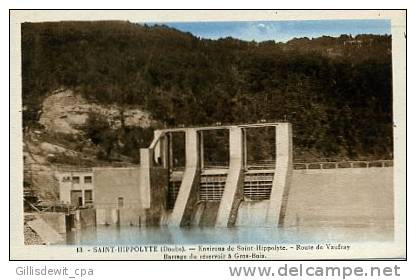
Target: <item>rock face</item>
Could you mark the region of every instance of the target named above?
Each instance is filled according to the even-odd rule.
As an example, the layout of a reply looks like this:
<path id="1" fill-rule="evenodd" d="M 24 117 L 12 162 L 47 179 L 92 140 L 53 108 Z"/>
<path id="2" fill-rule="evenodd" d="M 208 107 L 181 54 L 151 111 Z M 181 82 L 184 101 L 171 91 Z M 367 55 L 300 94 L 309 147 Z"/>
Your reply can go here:
<path id="1" fill-rule="evenodd" d="M 124 108 L 114 105 L 103 105 L 92 103 L 90 103 L 81 96 L 68 89 L 62 89 L 54 92 L 43 101 L 42 108 L 42 112 L 39 121 L 45 128 L 48 131 L 50 131 L 67 134 L 77 134 L 81 132 L 80 127 L 86 123 L 89 113 L 97 113 L 106 117 L 113 128 L 117 128 L 121 126 L 122 115 L 123 114 L 125 126 L 132 126 L 149 127 L 152 123 L 151 117 L 149 113 L 137 108 Z"/>
<path id="2" fill-rule="evenodd" d="M 24 185 L 34 192 L 35 192 L 37 197 L 42 200 L 53 201 L 58 201 L 58 183 L 55 179 L 54 174 L 54 168 L 48 163 L 48 155 L 51 149 L 54 145 L 47 143 L 38 143 L 33 140 L 32 135 L 26 135 L 23 152 L 24 158 Z M 44 149 L 48 147 L 48 150 Z"/>

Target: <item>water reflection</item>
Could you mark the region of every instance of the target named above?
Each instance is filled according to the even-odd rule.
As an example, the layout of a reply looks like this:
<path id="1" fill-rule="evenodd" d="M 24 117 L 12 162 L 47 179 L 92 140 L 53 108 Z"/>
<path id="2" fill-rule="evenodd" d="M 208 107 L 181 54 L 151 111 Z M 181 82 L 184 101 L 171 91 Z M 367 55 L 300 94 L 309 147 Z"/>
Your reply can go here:
<path id="1" fill-rule="evenodd" d="M 185 228 L 154 227 L 114 226 L 98 226 L 88 228 L 81 230 L 68 233 L 67 240 L 67 244 L 76 245 L 125 245 L 132 244 L 136 245 L 157 244 L 240 244 L 268 244 L 277 243 L 281 244 L 288 243 L 305 243 L 329 241 L 346 242 L 379 241 L 393 241 L 394 237 L 394 232 L 392 227 L 377 227 L 373 226 L 349 227 L 307 227 L 273 228 L 251 227 L 219 228 L 203 228 L 199 227 Z"/>

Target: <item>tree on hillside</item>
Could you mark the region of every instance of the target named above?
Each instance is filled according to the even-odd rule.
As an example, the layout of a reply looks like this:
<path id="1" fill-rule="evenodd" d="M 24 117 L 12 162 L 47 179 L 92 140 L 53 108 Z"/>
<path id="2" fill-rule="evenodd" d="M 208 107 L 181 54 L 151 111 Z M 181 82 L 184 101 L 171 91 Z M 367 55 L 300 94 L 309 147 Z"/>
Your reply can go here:
<path id="1" fill-rule="evenodd" d="M 87 137 L 96 145 L 100 148 L 97 157 L 103 158 L 109 160 L 111 156 L 111 153 L 115 147 L 117 140 L 117 136 L 106 119 L 102 116 L 96 113 L 90 113 L 84 127 L 85 132 Z"/>

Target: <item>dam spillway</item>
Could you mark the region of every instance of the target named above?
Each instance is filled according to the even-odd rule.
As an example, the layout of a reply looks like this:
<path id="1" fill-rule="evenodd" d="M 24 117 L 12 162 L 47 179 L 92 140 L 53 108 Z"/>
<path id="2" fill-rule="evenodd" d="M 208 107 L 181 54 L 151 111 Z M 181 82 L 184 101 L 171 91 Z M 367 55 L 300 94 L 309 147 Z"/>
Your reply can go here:
<path id="1" fill-rule="evenodd" d="M 167 222 L 167 226 L 186 226 L 196 223 L 192 221 L 197 212 L 196 205 L 209 201 L 211 206 L 202 208 L 217 213 L 206 216 L 215 216 L 215 227 L 229 227 L 235 224 L 240 203 L 245 199 L 252 200 L 269 200 L 269 206 L 267 222 L 278 224 L 280 209 L 282 205 L 281 199 L 290 176 L 291 168 L 291 128 L 289 123 L 274 123 L 272 124 L 209 127 L 166 130 L 157 133 L 160 138 L 153 141 L 154 148 L 150 152 L 154 154 L 161 166 L 167 169 L 170 174 L 167 193 L 168 197 L 167 209 L 170 213 Z M 276 158 L 271 165 L 253 170 L 247 163 L 246 130 L 255 127 L 270 127 L 274 129 L 276 141 Z M 215 130 L 227 130 L 229 151 L 228 162 L 227 166 L 207 166 L 203 160 L 205 155 L 203 134 Z M 174 170 L 174 166 L 172 145 L 174 135 L 177 131 L 185 133 L 185 163 L 182 170 Z M 199 210 L 203 217 L 206 210 Z M 210 219 L 208 224 L 212 226 L 212 219 Z M 279 172 L 275 170 L 279 165 Z"/>
<path id="2" fill-rule="evenodd" d="M 202 227 L 286 227 L 327 223 L 334 225 L 374 223 L 372 224 L 393 224 L 393 166 L 382 161 L 370 163 L 360 162 L 349 163 L 345 162 L 335 163 L 330 162 L 301 164 L 292 162 L 292 144 L 291 125 L 287 123 L 271 123 L 265 124 L 166 129 L 155 131 L 155 136 L 149 148 L 140 150 L 141 158 L 140 166 L 133 168 L 93 168 L 94 186 L 94 207 L 97 212 L 97 225 L 131 225 L 135 226 Z M 250 130 L 266 127 L 273 132 L 273 159 L 266 162 L 251 162 L 249 156 L 247 134 Z M 204 145 L 208 145 L 206 137 L 212 131 L 225 131 L 221 145 L 229 145 L 224 162 L 217 163 L 208 161 L 210 154 Z"/>

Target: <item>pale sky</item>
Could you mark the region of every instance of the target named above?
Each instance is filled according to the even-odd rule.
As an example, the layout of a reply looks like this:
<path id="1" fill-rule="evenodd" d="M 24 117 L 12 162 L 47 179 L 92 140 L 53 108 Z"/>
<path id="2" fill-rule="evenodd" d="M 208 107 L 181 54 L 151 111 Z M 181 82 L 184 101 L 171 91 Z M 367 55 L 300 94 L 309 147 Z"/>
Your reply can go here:
<path id="1" fill-rule="evenodd" d="M 306 37 L 312 38 L 326 35 L 335 37 L 344 34 L 350 34 L 354 36 L 358 34 L 377 34 L 382 35 L 387 34 L 391 34 L 389 20 L 293 20 L 289 21 L 260 21 L 200 22 L 182 22 L 160 23 L 177 29 L 185 32 L 189 32 L 198 37 L 210 39 L 216 39 L 230 36 L 239 39 L 249 41 L 257 41 L 274 40 L 277 42 L 285 42 L 293 38 Z"/>

